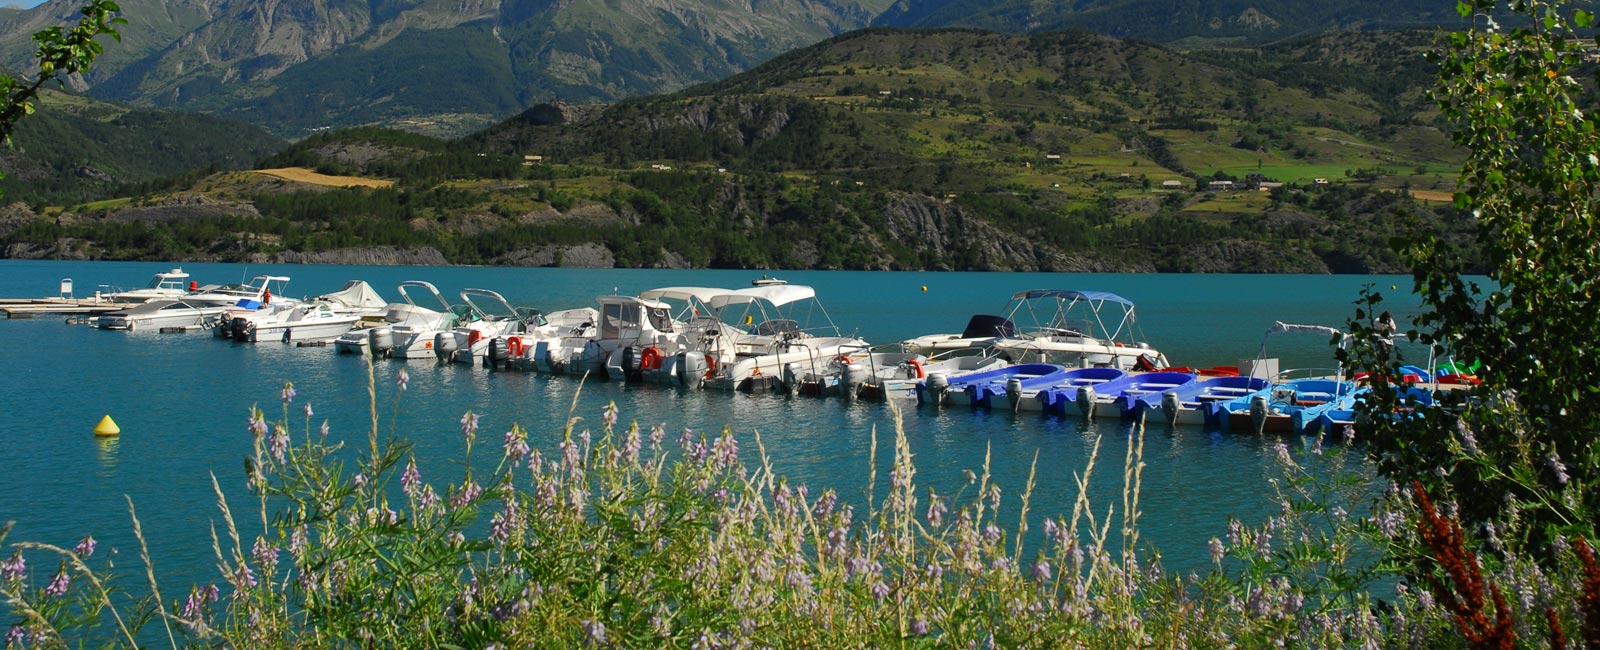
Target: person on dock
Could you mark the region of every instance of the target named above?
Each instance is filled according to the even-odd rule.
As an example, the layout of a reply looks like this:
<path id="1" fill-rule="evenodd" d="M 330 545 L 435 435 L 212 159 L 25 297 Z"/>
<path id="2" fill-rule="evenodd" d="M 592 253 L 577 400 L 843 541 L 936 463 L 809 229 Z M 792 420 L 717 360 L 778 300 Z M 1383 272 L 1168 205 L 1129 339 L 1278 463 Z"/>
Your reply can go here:
<path id="1" fill-rule="evenodd" d="M 1382 344 L 1386 346 L 1393 346 L 1393 338 L 1397 332 L 1397 326 L 1390 311 L 1385 310 L 1373 321 L 1373 333 L 1375 338 Z"/>

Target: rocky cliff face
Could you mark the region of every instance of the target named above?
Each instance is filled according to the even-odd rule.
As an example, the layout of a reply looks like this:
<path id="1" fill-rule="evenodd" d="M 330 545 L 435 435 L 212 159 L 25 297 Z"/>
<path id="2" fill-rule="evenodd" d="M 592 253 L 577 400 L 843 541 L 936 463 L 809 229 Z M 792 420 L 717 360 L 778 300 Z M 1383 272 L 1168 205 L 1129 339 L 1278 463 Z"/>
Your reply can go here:
<path id="1" fill-rule="evenodd" d="M 251 256 L 250 261 L 256 263 L 355 265 L 390 266 L 446 266 L 451 263 L 437 250 L 430 247 L 410 249 L 400 249 L 392 247 L 368 247 L 316 252 L 287 251 L 273 255 L 260 254 Z"/>

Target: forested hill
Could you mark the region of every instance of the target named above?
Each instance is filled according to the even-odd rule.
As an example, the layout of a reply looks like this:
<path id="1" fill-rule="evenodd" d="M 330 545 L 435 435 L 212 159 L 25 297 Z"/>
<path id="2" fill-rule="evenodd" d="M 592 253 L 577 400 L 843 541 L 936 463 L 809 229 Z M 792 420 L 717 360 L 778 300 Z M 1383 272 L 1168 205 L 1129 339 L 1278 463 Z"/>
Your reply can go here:
<path id="1" fill-rule="evenodd" d="M 37 220 L 6 235 L 11 256 L 178 257 L 338 261 L 338 249 L 372 262 L 373 250 L 425 252 L 399 254 L 394 260 L 438 259 L 456 263 L 825 268 L 901 268 L 1108 271 L 1368 272 L 1398 270 L 1387 240 L 1405 228 L 1423 226 L 1449 236 L 1471 225 L 1416 199 L 1446 197 L 1458 160 L 1423 93 L 1433 75 L 1420 55 L 1433 37 L 1421 32 L 1335 34 L 1266 48 L 1187 53 L 1083 32 L 1014 36 L 965 30 L 854 32 L 784 56 L 743 74 L 671 95 L 594 106 L 544 105 L 466 138 L 449 142 L 372 128 L 311 137 L 261 164 L 394 180 L 392 189 L 331 189 L 246 174 L 217 175 L 180 191 L 70 212 L 58 225 Z M 139 228 L 158 220 L 166 230 L 154 239 Z M 205 210 L 172 210 L 185 200 Z"/>
<path id="2" fill-rule="evenodd" d="M 38 205 L 78 201 L 119 192 L 138 191 L 139 185 L 205 170 L 246 169 L 265 156 L 281 151 L 288 143 L 258 128 L 206 115 L 151 110 L 98 100 L 71 93 L 45 89 L 36 104 L 37 112 L 20 122 L 11 139 L 10 147 L 0 148 L 0 169 L 5 175 L 0 184 L 7 201 L 23 201 Z"/>
<path id="3" fill-rule="evenodd" d="M 1379 3 L 1360 0 L 1320 0 L 1315 2 L 1235 0 L 1077 0 L 1071 3 L 1051 0 L 898 0 L 872 22 L 877 26 L 932 28 L 959 26 L 1023 34 L 1075 28 L 1116 36 L 1181 46 L 1260 45 L 1308 35 L 1340 31 L 1385 30 L 1431 26 L 1458 28 L 1467 24 L 1452 2 L 1433 0 L 1403 0 Z"/>

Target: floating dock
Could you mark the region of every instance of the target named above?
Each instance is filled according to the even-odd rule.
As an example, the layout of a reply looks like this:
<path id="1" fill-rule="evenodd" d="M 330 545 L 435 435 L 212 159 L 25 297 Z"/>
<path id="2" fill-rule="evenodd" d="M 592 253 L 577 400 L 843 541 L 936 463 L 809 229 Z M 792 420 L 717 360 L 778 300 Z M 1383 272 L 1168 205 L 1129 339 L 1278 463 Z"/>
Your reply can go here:
<path id="1" fill-rule="evenodd" d="M 0 310 L 10 319 L 24 319 L 43 314 L 48 315 L 93 315 L 135 307 L 138 303 L 121 303 L 90 299 L 52 298 L 39 298 L 37 299 L 0 299 Z"/>

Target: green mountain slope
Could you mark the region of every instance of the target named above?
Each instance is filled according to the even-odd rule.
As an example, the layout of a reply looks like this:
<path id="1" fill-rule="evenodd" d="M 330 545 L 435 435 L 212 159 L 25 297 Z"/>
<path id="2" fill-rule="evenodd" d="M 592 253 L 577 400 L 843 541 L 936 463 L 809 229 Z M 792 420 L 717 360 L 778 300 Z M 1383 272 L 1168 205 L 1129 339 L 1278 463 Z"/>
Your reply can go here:
<path id="1" fill-rule="evenodd" d="M 1022 34 L 1073 28 L 1161 43 L 1204 44 L 1260 44 L 1331 31 L 1389 29 L 1425 26 L 1460 26 L 1466 21 L 1456 12 L 1454 4 L 1423 0 L 1376 3 L 1347 0 L 1315 2 L 1253 2 L 1249 0 L 1079 0 L 1072 2 L 1037 0 L 898 0 L 874 20 L 873 25 L 927 28 L 959 26 Z"/>
<path id="2" fill-rule="evenodd" d="M 238 174 L 217 175 L 175 194 L 139 198 L 153 207 L 196 194 L 232 207 L 165 221 L 164 253 L 208 259 L 371 261 L 374 249 L 412 251 L 399 258 L 487 264 L 1128 271 L 1365 272 L 1398 270 L 1386 241 L 1406 227 L 1425 227 L 1450 237 L 1471 227 L 1451 210 L 1436 211 L 1402 189 L 1447 192 L 1457 159 L 1422 93 L 1431 73 L 1403 62 L 1432 43 L 1427 33 L 1335 34 L 1264 49 L 1188 53 L 1077 31 L 1020 37 L 973 31 L 867 30 L 831 39 L 719 82 L 610 105 L 543 105 L 460 140 L 447 141 L 372 129 L 325 133 L 302 141 L 265 163 L 394 180 L 389 190 L 333 190 Z M 149 252 L 99 244 L 64 249 L 62 242 L 99 242 L 146 220 L 136 208 L 80 209 L 68 225 L 22 228 L 1 243 L 26 255 L 138 256 Z"/>
<path id="3" fill-rule="evenodd" d="M 112 46 L 84 83 L 94 95 L 151 106 L 206 112 L 249 121 L 294 137 L 322 128 L 374 123 L 403 124 L 444 133 L 463 133 L 543 100 L 604 101 L 669 90 L 726 76 L 778 54 L 866 24 L 889 0 L 716 0 L 572 2 L 561 0 L 170 0 L 130 0 L 122 4 L 129 21 L 127 47 Z M 29 55 L 28 33 L 63 19 L 70 0 L 56 1 L 0 21 L 0 60 L 23 70 Z"/>
<path id="4" fill-rule="evenodd" d="M 254 127 L 208 116 L 141 109 L 48 90 L 38 103 L 38 112 L 20 123 L 12 138 L 13 148 L 0 154 L 0 168 L 7 176 L 0 182 L 6 201 L 49 202 L 72 202 L 101 195 L 126 185 L 145 183 L 207 169 L 243 169 L 287 146 L 286 142 Z"/>

